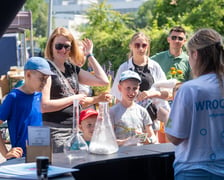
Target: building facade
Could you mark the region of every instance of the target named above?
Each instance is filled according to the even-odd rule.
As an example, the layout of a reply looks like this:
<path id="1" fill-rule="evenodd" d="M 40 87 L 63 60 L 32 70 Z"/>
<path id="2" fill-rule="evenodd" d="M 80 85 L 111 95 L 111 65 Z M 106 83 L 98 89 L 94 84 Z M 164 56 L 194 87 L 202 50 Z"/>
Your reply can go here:
<path id="1" fill-rule="evenodd" d="M 77 31 L 77 27 L 82 24 L 84 24 L 88 22 L 88 20 L 85 15 L 86 10 L 90 7 L 92 3 L 98 3 L 101 1 L 93 0 L 54 0 L 53 3 L 53 7 L 52 14 L 54 21 L 54 25 L 55 27 L 62 26 L 67 28 L 74 33 L 74 35 L 78 36 L 80 35 Z M 112 9 L 121 12 L 121 13 L 136 12 L 138 9 L 146 0 L 107 0 L 107 4 L 111 5 Z"/>

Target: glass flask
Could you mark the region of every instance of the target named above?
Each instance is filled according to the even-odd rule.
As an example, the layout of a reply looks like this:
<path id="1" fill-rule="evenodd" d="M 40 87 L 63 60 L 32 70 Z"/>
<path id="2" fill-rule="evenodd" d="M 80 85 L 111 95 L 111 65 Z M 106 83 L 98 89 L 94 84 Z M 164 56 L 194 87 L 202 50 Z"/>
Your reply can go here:
<path id="1" fill-rule="evenodd" d="M 69 159 L 76 159 L 83 158 L 87 155 L 88 151 L 88 146 L 84 139 L 83 138 L 80 133 L 79 126 L 79 100 L 75 99 L 73 102 L 73 132 L 71 136 L 65 141 L 64 146 L 64 152 Z"/>
<path id="2" fill-rule="evenodd" d="M 99 111 L 93 134 L 89 147 L 89 152 L 96 154 L 110 154 L 114 153 L 118 151 L 118 146 L 116 140 L 116 139 L 113 128 L 111 122 L 109 112 L 109 107 L 108 102 L 99 102 Z"/>

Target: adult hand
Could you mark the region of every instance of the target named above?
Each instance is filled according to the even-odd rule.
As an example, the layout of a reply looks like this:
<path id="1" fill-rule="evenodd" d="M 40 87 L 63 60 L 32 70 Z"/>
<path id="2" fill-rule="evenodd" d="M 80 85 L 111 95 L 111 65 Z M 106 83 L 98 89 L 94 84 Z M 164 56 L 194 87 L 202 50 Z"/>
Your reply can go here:
<path id="1" fill-rule="evenodd" d="M 92 54 L 93 50 L 93 44 L 91 40 L 86 38 L 83 40 L 82 40 L 84 55 L 86 56 L 90 54 Z"/>
<path id="2" fill-rule="evenodd" d="M 5 156 L 6 159 L 17 158 L 18 158 L 22 157 L 23 151 L 23 149 L 19 147 L 16 147 L 9 150 L 9 151 Z"/>
<path id="3" fill-rule="evenodd" d="M 77 94 L 73 96 L 74 99 L 78 99 L 80 104 L 83 104 L 84 103 L 87 96 L 84 94 Z"/>
<path id="4" fill-rule="evenodd" d="M 137 99 L 139 101 L 141 101 L 148 98 L 155 98 L 159 96 L 160 96 L 161 92 L 160 94 L 160 91 L 153 90 L 149 90 L 147 91 L 143 91 L 138 94 Z"/>
<path id="5" fill-rule="evenodd" d="M 169 114 L 170 112 L 166 109 L 162 107 L 160 107 L 157 112 L 157 119 L 160 121 L 164 122 L 166 124 L 168 120 L 169 116 Z"/>

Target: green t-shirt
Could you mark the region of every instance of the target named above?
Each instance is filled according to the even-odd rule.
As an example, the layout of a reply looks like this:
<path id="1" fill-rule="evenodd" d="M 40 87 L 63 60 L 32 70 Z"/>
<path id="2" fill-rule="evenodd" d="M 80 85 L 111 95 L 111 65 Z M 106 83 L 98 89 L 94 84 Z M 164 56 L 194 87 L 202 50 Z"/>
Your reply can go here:
<path id="1" fill-rule="evenodd" d="M 184 77 L 184 81 L 191 79 L 191 69 L 189 63 L 189 59 L 188 55 L 184 52 L 182 52 L 180 56 L 176 57 L 170 54 L 169 50 L 168 50 L 166 51 L 165 51 L 158 53 L 151 57 L 151 59 L 155 61 L 159 64 L 166 75 L 170 70 L 171 67 L 176 67 L 174 68 L 182 70 Z"/>

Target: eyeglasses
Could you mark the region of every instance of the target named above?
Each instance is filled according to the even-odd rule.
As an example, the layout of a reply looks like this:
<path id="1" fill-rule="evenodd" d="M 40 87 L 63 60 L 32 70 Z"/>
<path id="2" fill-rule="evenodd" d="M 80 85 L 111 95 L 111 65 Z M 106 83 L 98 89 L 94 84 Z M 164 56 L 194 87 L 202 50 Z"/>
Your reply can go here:
<path id="1" fill-rule="evenodd" d="M 59 44 L 55 44 L 55 48 L 56 50 L 60 50 L 64 47 L 66 50 L 70 50 L 71 49 L 71 45 L 58 43 Z"/>
<path id="2" fill-rule="evenodd" d="M 183 41 L 185 39 L 183 37 L 177 36 L 171 36 L 171 39 L 174 40 L 178 39 L 179 41 Z"/>
<path id="3" fill-rule="evenodd" d="M 142 43 L 136 43 L 135 42 L 134 47 L 138 49 L 141 47 L 144 49 L 149 45 L 145 43 L 141 44 Z"/>

